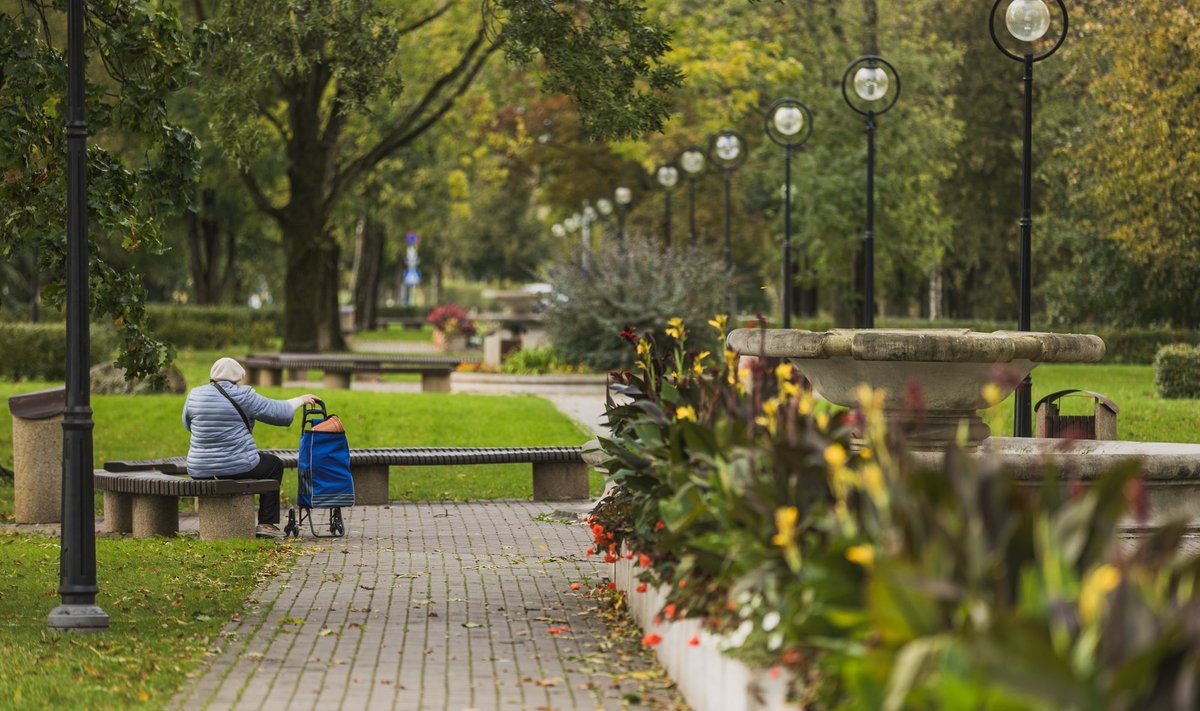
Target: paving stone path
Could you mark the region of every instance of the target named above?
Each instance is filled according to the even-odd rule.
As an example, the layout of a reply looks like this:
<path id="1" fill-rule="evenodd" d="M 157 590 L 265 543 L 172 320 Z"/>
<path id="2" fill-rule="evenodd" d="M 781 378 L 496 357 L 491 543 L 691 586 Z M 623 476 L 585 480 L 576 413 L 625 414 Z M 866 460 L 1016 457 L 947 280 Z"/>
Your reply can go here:
<path id="1" fill-rule="evenodd" d="M 187 684 L 171 706 L 182 709 L 445 709 L 547 709 L 678 708 L 680 703 L 630 632 L 616 638 L 589 592 L 610 567 L 583 555 L 589 536 L 585 526 L 553 519 L 551 504 L 504 501 L 471 503 L 426 502 L 346 509 L 347 535 L 341 539 L 300 538 L 301 556 L 291 572 L 272 579 L 240 618 L 227 628 L 211 663 Z"/>

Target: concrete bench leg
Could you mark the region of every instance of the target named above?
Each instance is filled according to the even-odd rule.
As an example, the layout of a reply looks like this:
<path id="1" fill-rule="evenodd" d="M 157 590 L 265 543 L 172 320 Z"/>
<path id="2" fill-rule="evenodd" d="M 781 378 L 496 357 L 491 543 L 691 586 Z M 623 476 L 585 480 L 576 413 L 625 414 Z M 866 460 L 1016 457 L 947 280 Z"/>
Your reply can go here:
<path id="1" fill-rule="evenodd" d="M 158 535 L 165 536 L 174 536 L 179 530 L 179 506 L 178 497 L 172 496 L 132 495 L 132 535 L 139 538 Z"/>
<path id="2" fill-rule="evenodd" d="M 324 387 L 328 389 L 350 389 L 351 377 L 351 373 L 337 373 L 325 372 L 323 380 Z"/>
<path id="3" fill-rule="evenodd" d="M 447 393 L 451 391 L 450 373 L 422 373 L 422 392 L 436 392 Z"/>
<path id="4" fill-rule="evenodd" d="M 105 491 L 104 496 L 104 508 L 105 530 L 111 533 L 132 533 L 132 495 Z"/>
<path id="5" fill-rule="evenodd" d="M 257 508 L 254 503 L 254 495 L 233 495 L 231 496 L 205 496 L 198 499 L 198 508 L 200 523 L 200 539 L 205 540 L 236 538 L 254 538 L 257 519 Z"/>
<path id="6" fill-rule="evenodd" d="M 389 469 L 388 465 L 366 465 L 362 466 L 352 467 L 351 472 L 354 483 L 356 505 L 384 505 L 389 502 L 388 481 Z"/>
<path id="7" fill-rule="evenodd" d="M 264 368 L 259 370 L 256 384 L 261 387 L 277 387 L 283 385 L 283 372 L 282 368 Z"/>
<path id="8" fill-rule="evenodd" d="M 533 501 L 558 501 L 587 499 L 589 495 L 588 488 L 588 466 L 581 462 L 546 462 L 548 463 L 533 463 Z"/>
<path id="9" fill-rule="evenodd" d="M 287 372 L 286 380 L 291 381 L 307 381 L 308 377 L 308 373 L 307 369 L 288 368 L 286 372 Z"/>

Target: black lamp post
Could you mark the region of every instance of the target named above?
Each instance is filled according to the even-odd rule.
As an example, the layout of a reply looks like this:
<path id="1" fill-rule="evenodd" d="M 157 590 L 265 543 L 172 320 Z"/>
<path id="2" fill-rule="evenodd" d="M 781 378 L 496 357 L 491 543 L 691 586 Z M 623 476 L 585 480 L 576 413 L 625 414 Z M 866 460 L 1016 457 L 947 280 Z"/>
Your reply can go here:
<path id="1" fill-rule="evenodd" d="M 1008 32 L 1017 42 L 1016 52 L 1008 48 L 1001 41 L 996 32 L 997 12 L 1004 0 L 996 0 L 991 11 L 989 29 L 993 42 L 1005 56 L 1024 63 L 1024 119 L 1022 177 L 1022 209 L 1020 219 L 1019 315 L 1018 330 L 1031 331 L 1032 155 L 1033 65 L 1055 53 L 1066 39 L 1069 23 L 1067 11 L 1063 0 L 1053 0 L 1058 7 L 1061 19 L 1061 28 L 1056 38 L 1046 38 L 1052 24 L 1051 12 L 1045 0 L 1011 0 L 1005 14 L 1005 25 Z M 1032 437 L 1032 418 L 1031 377 L 1027 376 L 1016 388 L 1014 396 L 1014 436 L 1021 437 Z"/>
<path id="2" fill-rule="evenodd" d="M 67 9 L 68 48 L 67 155 L 67 356 L 62 495 L 62 515 L 60 545 L 60 603 L 48 616 L 48 628 L 66 631 L 93 631 L 109 629 L 109 616 L 95 603 L 97 592 L 95 538 L 93 503 L 93 421 L 90 403 L 87 220 L 87 127 L 84 105 L 84 13 L 82 0 L 70 0 Z"/>
<path id="3" fill-rule="evenodd" d="M 632 191 L 629 187 L 620 186 L 615 189 L 614 194 L 614 200 L 616 204 L 616 210 L 618 221 L 618 236 L 619 244 L 623 246 L 625 241 L 626 233 L 626 216 L 632 204 Z"/>
<path id="4" fill-rule="evenodd" d="M 665 214 L 664 221 L 664 242 L 668 248 L 671 244 L 671 194 L 678 184 L 679 176 L 679 169 L 673 164 L 666 164 L 658 167 L 656 171 L 656 180 L 663 189 L 664 193 Z"/>
<path id="5" fill-rule="evenodd" d="M 785 98 L 774 102 L 766 112 L 765 131 L 771 140 L 785 149 L 785 186 L 784 235 L 782 301 L 782 328 L 790 328 L 793 287 L 791 236 L 791 151 L 806 142 L 811 135 L 813 126 L 812 114 L 808 107 L 797 99 Z"/>
<path id="6" fill-rule="evenodd" d="M 678 163 L 688 181 L 689 203 L 689 244 L 695 244 L 697 238 L 695 204 L 696 200 L 696 184 L 699 177 L 704 173 L 706 160 L 704 150 L 697 146 L 690 146 L 681 153 L 678 159 Z"/>
<path id="7" fill-rule="evenodd" d="M 866 129 L 868 140 L 867 160 L 866 219 L 864 246 L 864 280 L 863 327 L 874 328 L 874 178 L 876 117 L 890 109 L 899 97 L 901 87 L 899 75 L 890 63 L 878 56 L 868 55 L 854 60 L 843 75 L 842 86 L 843 97 L 849 107 L 866 118 Z M 852 100 L 848 90 L 852 77 L 854 94 L 861 101 Z M 888 91 L 894 77 L 894 91 Z"/>
<path id="8" fill-rule="evenodd" d="M 729 300 L 731 317 L 736 310 L 735 293 L 732 287 L 733 271 L 731 240 L 731 177 L 733 172 L 746 161 L 745 137 L 733 130 L 723 130 L 711 136 L 709 148 L 709 158 L 722 172 L 724 192 L 724 237 L 723 252 L 726 275 L 730 283 L 730 293 Z"/>

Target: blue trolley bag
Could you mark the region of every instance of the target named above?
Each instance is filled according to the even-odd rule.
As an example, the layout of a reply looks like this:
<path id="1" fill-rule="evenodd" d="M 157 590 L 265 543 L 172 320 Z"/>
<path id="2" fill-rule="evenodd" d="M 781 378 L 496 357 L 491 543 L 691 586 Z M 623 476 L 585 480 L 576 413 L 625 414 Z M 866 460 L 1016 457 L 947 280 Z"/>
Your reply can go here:
<path id="1" fill-rule="evenodd" d="M 298 522 L 293 511 L 289 511 L 289 522 L 285 532 L 298 537 L 299 529 L 307 517 L 312 534 L 317 537 L 335 537 L 343 535 L 345 530 L 340 508 L 354 506 L 355 498 L 353 482 L 350 469 L 348 440 L 344 431 L 322 431 L 313 429 L 333 416 L 327 415 L 324 402 L 319 400 L 313 406 L 304 406 L 301 438 L 298 456 L 298 483 L 297 504 L 300 510 Z M 316 532 L 311 510 L 316 508 L 330 509 L 329 534 L 323 535 Z"/>

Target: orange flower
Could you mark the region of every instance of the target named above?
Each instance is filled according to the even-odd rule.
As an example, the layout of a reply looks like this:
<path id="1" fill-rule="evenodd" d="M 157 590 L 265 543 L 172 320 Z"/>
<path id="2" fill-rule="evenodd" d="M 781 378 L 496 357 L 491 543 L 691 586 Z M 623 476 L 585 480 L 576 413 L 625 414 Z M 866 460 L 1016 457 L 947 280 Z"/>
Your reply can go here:
<path id="1" fill-rule="evenodd" d="M 604 562 L 607 563 L 614 563 L 618 561 L 618 557 L 612 554 L 613 553 L 609 553 L 605 555 Z"/>
<path id="2" fill-rule="evenodd" d="M 636 592 L 641 593 L 646 592 L 648 585 L 645 583 L 640 583 L 636 588 Z"/>
<path id="3" fill-rule="evenodd" d="M 573 590 L 578 590 L 581 588 L 581 584 L 578 582 L 574 582 L 570 584 L 570 589 Z"/>
<path id="4" fill-rule="evenodd" d="M 688 644 L 690 646 L 697 646 L 700 644 L 700 640 L 699 635 L 694 635 L 689 639 Z"/>
<path id="5" fill-rule="evenodd" d="M 650 567 L 651 563 L 649 556 L 643 553 L 639 553 L 639 563 L 638 563 L 640 567 Z"/>
<path id="6" fill-rule="evenodd" d="M 596 553 L 595 549 L 590 548 L 586 550 L 585 555 L 590 557 L 591 556 L 596 554 Z"/>
<path id="7" fill-rule="evenodd" d="M 556 635 L 563 631 L 562 628 L 554 627 L 550 627 L 546 630 L 549 634 Z"/>
<path id="8" fill-rule="evenodd" d="M 678 586 L 681 590 L 682 589 L 687 587 L 687 581 L 688 580 L 684 579 L 679 581 Z"/>
<path id="9" fill-rule="evenodd" d="M 662 520 L 658 520 L 656 524 L 656 530 L 661 530 L 663 529 L 665 524 Z"/>
<path id="10" fill-rule="evenodd" d="M 612 590 L 616 590 L 616 586 L 615 582 L 609 582 L 607 586 L 607 589 L 611 591 Z"/>
<path id="11" fill-rule="evenodd" d="M 665 606 L 663 610 L 664 616 L 668 619 L 675 619 L 677 610 L 675 603 L 670 603 Z"/>
<path id="12" fill-rule="evenodd" d="M 657 645 L 662 642 L 662 637 L 655 633 L 649 633 L 644 636 L 642 640 L 643 644 L 647 646 L 653 646 Z"/>

